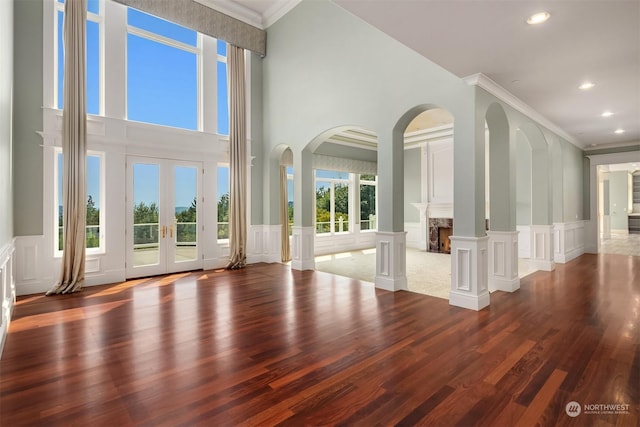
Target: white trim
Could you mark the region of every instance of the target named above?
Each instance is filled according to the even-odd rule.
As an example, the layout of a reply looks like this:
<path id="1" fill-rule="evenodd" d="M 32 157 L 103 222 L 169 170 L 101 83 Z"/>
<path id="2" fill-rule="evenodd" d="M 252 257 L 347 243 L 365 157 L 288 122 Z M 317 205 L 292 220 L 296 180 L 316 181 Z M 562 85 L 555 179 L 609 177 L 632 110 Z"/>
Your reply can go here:
<path id="1" fill-rule="evenodd" d="M 531 235 L 530 265 L 534 270 L 552 271 L 555 269 L 554 254 L 554 225 L 530 225 Z"/>
<path id="2" fill-rule="evenodd" d="M 295 270 L 315 270 L 314 238 L 315 236 L 315 226 L 307 227 L 293 226 L 292 229 L 291 252 L 292 257 L 291 268 Z"/>
<path id="3" fill-rule="evenodd" d="M 640 162 L 640 151 L 632 151 L 626 152 L 603 154 L 592 154 L 585 156 L 590 159 L 589 172 L 590 203 L 589 210 L 589 215 L 590 219 L 585 221 L 584 236 L 585 242 L 584 253 L 599 253 L 600 240 L 598 237 L 597 203 L 598 199 L 598 189 L 597 166 L 609 164 Z"/>
<path id="4" fill-rule="evenodd" d="M 486 231 L 489 238 L 488 245 L 488 286 L 490 292 L 497 291 L 514 292 L 520 288 L 520 279 L 518 275 L 518 231 Z"/>
<path id="5" fill-rule="evenodd" d="M 488 245 L 488 237 L 451 236 L 451 286 L 449 300 L 450 305 L 478 311 L 490 305 L 490 298 L 487 281 Z"/>
<path id="6" fill-rule="evenodd" d="M 247 241 L 247 263 L 251 264 L 260 262 L 273 263 L 281 263 L 281 225 L 249 225 L 249 233 Z"/>
<path id="7" fill-rule="evenodd" d="M 262 24 L 263 18 L 259 13 L 240 4 L 233 1 L 227 1 L 223 2 L 219 0 L 194 0 L 197 2 L 205 6 L 218 11 L 243 22 L 258 28 L 264 29 Z"/>
<path id="8" fill-rule="evenodd" d="M 6 336 L 8 332 L 12 314 L 16 299 L 14 268 L 15 238 L 13 239 L 0 249 L 0 339 L 0 358 L 1 358 Z"/>
<path id="9" fill-rule="evenodd" d="M 560 127 L 543 116 L 534 109 L 515 96 L 485 75 L 481 73 L 477 73 L 466 77 L 463 79 L 468 85 L 477 86 L 483 89 L 521 113 L 542 125 L 582 150 L 585 148 L 577 139 L 569 134 Z"/>
<path id="10" fill-rule="evenodd" d="M 406 263 L 406 232 L 376 232 L 376 275 L 374 280 L 376 288 L 391 291 L 407 290 Z"/>
<path id="11" fill-rule="evenodd" d="M 574 221 L 576 222 L 554 223 L 554 261 L 560 263 L 566 263 L 576 258 L 584 253 L 585 245 L 584 246 L 585 234 L 585 221 Z"/>
<path id="12" fill-rule="evenodd" d="M 276 22 L 301 2 L 303 0 L 279 0 L 270 7 L 265 11 L 262 17 L 262 23 L 264 28 L 267 28 Z"/>

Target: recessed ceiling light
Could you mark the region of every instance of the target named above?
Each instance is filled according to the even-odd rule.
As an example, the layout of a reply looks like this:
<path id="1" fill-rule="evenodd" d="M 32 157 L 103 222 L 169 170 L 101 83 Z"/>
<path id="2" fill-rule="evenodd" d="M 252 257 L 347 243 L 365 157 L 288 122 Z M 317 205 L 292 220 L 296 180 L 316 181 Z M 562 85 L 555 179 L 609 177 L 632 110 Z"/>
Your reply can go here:
<path id="1" fill-rule="evenodd" d="M 593 83 L 588 81 L 583 83 L 579 86 L 579 89 L 584 90 L 588 90 L 594 87 L 596 85 Z"/>
<path id="2" fill-rule="evenodd" d="M 621 134 L 625 132 L 625 130 L 620 128 L 618 130 L 617 128 L 614 132 L 614 133 L 619 134 Z"/>
<path id="3" fill-rule="evenodd" d="M 534 25 L 543 23 L 549 19 L 550 18 L 550 14 L 548 12 L 544 11 L 544 12 L 535 13 L 528 18 L 526 22 L 531 25 Z"/>
<path id="4" fill-rule="evenodd" d="M 610 111 L 605 111 L 600 115 L 603 117 L 610 117 L 614 114 Z"/>

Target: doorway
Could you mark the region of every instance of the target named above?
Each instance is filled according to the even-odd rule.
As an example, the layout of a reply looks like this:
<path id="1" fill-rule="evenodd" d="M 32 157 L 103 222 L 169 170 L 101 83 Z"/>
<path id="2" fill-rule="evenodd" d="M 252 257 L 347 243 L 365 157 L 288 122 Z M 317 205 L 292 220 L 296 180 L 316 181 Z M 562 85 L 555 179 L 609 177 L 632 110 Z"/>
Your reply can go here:
<path id="1" fill-rule="evenodd" d="M 200 207 L 197 201 L 202 200 L 202 164 L 198 162 L 189 162 L 155 158 L 127 157 L 127 182 L 126 277 L 131 278 L 202 269 L 202 250 L 200 242 Z"/>

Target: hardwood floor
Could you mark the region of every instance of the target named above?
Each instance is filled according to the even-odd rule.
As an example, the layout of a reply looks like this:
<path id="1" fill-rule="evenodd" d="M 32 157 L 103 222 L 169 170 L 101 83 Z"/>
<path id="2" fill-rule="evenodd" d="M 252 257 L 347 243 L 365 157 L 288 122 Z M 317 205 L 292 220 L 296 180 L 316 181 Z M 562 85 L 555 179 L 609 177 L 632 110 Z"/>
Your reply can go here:
<path id="1" fill-rule="evenodd" d="M 640 352 L 639 348 L 640 282 L 640 257 L 613 255 L 585 255 L 550 272 L 538 272 L 523 279 L 520 290 L 512 294 L 495 292 L 488 309 L 475 312 L 449 306 L 446 300 L 405 292 L 392 293 L 376 290 L 369 284 L 324 273 L 290 271 L 287 266 L 258 264 L 239 271 L 185 273 L 88 288 L 75 295 L 50 297 L 32 296 L 18 298 L 0 366 L 0 426 L 55 425 L 187 425 L 228 426 L 247 425 L 386 425 L 581 426 L 637 426 L 640 419 Z M 574 418 L 567 415 L 565 407 L 575 400 L 583 412 Z M 622 414 L 610 414 L 598 405 L 618 404 Z"/>

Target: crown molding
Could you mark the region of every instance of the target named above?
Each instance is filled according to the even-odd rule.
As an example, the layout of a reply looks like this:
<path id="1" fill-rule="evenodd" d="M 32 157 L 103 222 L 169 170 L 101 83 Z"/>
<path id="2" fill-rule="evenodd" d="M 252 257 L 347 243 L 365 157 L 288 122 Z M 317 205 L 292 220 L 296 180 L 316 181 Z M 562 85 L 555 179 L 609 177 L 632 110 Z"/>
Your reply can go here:
<path id="1" fill-rule="evenodd" d="M 196 2 L 229 16 L 260 29 L 264 30 L 263 21 L 262 16 L 258 13 L 233 1 L 213 0 L 193 0 Z"/>
<path id="2" fill-rule="evenodd" d="M 264 30 L 282 17 L 301 2 L 303 0 L 275 0 L 273 4 L 265 11 L 263 15 L 232 0 L 193 0 L 203 5 L 258 28 Z"/>
<path id="3" fill-rule="evenodd" d="M 278 0 L 270 7 L 265 11 L 261 21 L 266 29 L 273 24 L 301 2 L 303 0 Z"/>
<path id="4" fill-rule="evenodd" d="M 468 85 L 480 87 L 518 111 L 550 130 L 582 150 L 586 148 L 576 138 L 569 134 L 560 127 L 543 116 L 534 109 L 511 93 L 494 81 L 482 73 L 478 73 L 462 78 Z"/>

